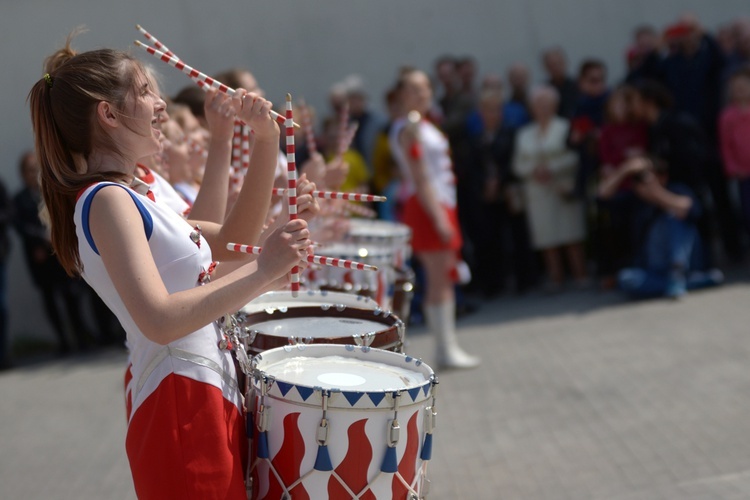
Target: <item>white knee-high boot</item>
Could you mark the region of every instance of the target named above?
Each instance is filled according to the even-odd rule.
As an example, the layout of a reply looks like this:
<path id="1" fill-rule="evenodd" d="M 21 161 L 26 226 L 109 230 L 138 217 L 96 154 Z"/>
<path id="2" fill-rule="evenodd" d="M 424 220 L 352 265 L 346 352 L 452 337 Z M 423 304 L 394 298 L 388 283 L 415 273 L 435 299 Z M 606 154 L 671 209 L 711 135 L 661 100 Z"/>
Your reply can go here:
<path id="1" fill-rule="evenodd" d="M 435 305 L 425 305 L 425 315 L 428 326 L 435 336 L 437 351 L 437 361 L 439 366 L 443 368 L 472 368 L 477 367 L 480 363 L 480 359 L 463 351 L 458 344 L 455 329 L 455 303 L 453 301 Z"/>

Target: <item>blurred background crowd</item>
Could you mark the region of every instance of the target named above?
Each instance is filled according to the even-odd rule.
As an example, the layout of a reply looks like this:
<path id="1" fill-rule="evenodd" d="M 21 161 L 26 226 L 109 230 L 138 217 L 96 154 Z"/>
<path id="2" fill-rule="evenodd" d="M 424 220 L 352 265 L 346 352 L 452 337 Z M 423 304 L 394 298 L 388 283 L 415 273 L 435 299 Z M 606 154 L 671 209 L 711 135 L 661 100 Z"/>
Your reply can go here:
<path id="1" fill-rule="evenodd" d="M 546 47 L 538 56 L 547 75 L 540 81 L 531 81 L 531 60 L 510 63 L 505 74 L 484 73 L 471 55 L 437 54 L 431 72 L 435 101 L 427 119 L 440 128 L 450 141 L 463 243 L 462 255 L 473 278 L 461 288 L 459 312 L 470 310 L 472 297 L 492 298 L 504 293 L 560 293 L 570 289 L 618 290 L 636 297 L 664 296 L 680 297 L 690 289 L 718 285 L 723 281 L 722 268 L 744 262 L 750 241 L 750 18 L 738 18 L 713 32 L 702 27 L 699 19 L 686 14 L 665 26 L 640 25 L 633 28 L 631 44 L 622 50 L 627 62 L 627 74 L 611 75 L 602 59 L 586 58 L 575 68 L 569 64 L 564 45 Z M 399 170 L 389 149 L 390 124 L 404 112 L 395 88 L 382 96 L 368 95 L 363 78 L 353 74 L 331 85 L 327 107 L 310 108 L 317 154 L 311 154 L 309 138 L 302 130 L 296 140 L 299 170 L 329 188 L 386 195 L 389 202 L 373 207 L 380 218 L 399 221 L 404 200 Z M 44 313 L 57 335 L 60 352 L 122 342 L 125 334 L 98 298 L 82 281 L 66 276 L 52 254 L 48 234 L 36 211 L 39 202 L 38 167 L 31 151 L 19 159 L 18 172 L 24 186 L 17 194 L 0 190 L 0 258 L 8 260 L 8 231 L 18 231 L 29 272 L 44 304 Z M 170 98 L 169 119 L 163 125 L 165 151 L 147 167 L 167 178 L 189 207 L 200 187 L 207 137 L 202 90 L 190 85 Z M 252 73 L 237 69 L 214 75 L 229 86 L 262 92 Z M 0 275 L 0 323 L 7 324 L 6 280 Z M 0 342 L 0 361 L 9 367 L 8 342 Z M 340 151 L 344 131 L 353 134 L 347 151 Z M 408 68 L 393 68 L 394 80 Z M 420 320 L 418 299 L 412 318 Z M 236 178 L 229 191 L 238 190 Z"/>

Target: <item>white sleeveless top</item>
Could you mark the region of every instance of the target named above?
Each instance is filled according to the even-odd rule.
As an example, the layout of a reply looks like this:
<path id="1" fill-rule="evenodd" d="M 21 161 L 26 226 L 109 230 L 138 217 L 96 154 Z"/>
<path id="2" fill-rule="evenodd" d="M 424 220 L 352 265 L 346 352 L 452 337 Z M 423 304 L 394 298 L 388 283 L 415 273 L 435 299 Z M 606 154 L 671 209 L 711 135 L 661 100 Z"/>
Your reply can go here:
<path id="1" fill-rule="evenodd" d="M 173 373 L 200 382 L 210 384 L 221 390 L 224 398 L 232 402 L 240 409 L 241 403 L 233 361 L 229 352 L 218 347 L 222 337 L 215 323 L 210 323 L 198 330 L 166 345 L 160 345 L 146 338 L 136 325 L 117 292 L 103 264 L 90 233 L 88 221 L 91 203 L 97 191 L 106 186 L 116 186 L 128 192 L 139 210 L 154 261 L 168 293 L 173 293 L 200 286 L 199 277 L 212 263 L 211 250 L 206 240 L 201 236 L 198 245 L 190 238 L 195 229 L 166 204 L 153 201 L 120 184 L 105 182 L 92 185 L 83 192 L 76 203 L 75 222 L 83 271 L 82 276 L 97 293 L 118 318 L 126 332 L 130 355 L 132 378 L 126 387 L 132 398 L 131 420 L 140 405 L 159 385 L 163 379 Z"/>
<path id="2" fill-rule="evenodd" d="M 423 162 L 427 170 L 427 175 L 438 201 L 443 205 L 450 207 L 456 207 L 455 177 L 453 171 L 448 140 L 438 128 L 426 120 L 422 120 L 418 125 L 418 136 Z M 399 135 L 407 124 L 406 118 L 400 118 L 393 123 L 389 135 L 389 144 L 394 158 L 398 165 L 404 181 L 406 196 L 416 195 L 416 189 L 408 162 L 404 152 L 399 142 Z"/>

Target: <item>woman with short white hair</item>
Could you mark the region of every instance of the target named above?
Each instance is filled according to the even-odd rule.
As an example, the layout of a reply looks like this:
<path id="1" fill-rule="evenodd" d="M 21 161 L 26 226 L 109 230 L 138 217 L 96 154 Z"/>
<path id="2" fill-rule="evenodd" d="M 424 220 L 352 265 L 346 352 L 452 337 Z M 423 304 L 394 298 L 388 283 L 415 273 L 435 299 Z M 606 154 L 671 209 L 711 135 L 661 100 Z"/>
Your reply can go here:
<path id="1" fill-rule="evenodd" d="M 523 183 L 532 242 L 534 248 L 542 251 L 551 291 L 559 289 L 563 282 L 562 250 L 566 253 L 570 269 L 579 285 L 587 283 L 583 245 L 585 232 L 582 203 L 573 197 L 573 192 L 577 166 L 577 156 L 566 144 L 569 128 L 569 121 L 556 116 L 559 94 L 552 86 L 542 85 L 533 89 L 530 95 L 530 104 L 533 121 L 519 131 L 516 140 L 513 170 Z"/>

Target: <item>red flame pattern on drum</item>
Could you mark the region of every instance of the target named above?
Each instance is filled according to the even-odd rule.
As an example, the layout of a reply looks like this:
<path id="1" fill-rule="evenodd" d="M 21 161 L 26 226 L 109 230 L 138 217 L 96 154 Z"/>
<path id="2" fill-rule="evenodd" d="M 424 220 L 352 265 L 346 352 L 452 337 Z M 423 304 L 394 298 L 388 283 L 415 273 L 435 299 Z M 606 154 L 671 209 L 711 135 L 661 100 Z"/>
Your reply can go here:
<path id="1" fill-rule="evenodd" d="M 368 485 L 367 472 L 373 457 L 372 446 L 365 432 L 366 418 L 352 424 L 348 430 L 348 449 L 344 460 L 336 467 L 335 472 L 356 495 Z M 328 484 L 328 494 L 331 499 L 351 498 L 349 494 L 336 477 L 330 476 Z M 376 500 L 375 495 L 369 490 L 358 498 L 364 500 Z"/>
<path id="2" fill-rule="evenodd" d="M 303 438 L 298 426 L 299 413 L 292 413 L 284 417 L 283 425 L 284 429 L 284 439 L 280 449 L 271 462 L 281 478 L 284 485 L 290 485 L 300 478 L 300 471 L 305 452 L 305 446 Z M 268 478 L 269 489 L 264 498 L 269 499 L 277 499 L 282 497 L 284 488 L 278 481 L 275 475 L 269 469 Z M 294 488 L 290 492 L 294 500 L 311 500 L 309 495 L 301 483 Z"/>
<path id="3" fill-rule="evenodd" d="M 417 417 L 420 412 L 416 412 L 409 421 L 407 427 L 407 442 L 403 457 L 399 463 L 398 471 L 407 484 L 411 485 L 415 477 L 417 456 L 419 445 L 419 437 L 417 425 Z M 394 474 L 392 485 L 392 498 L 407 498 L 409 491 L 399 479 Z"/>

